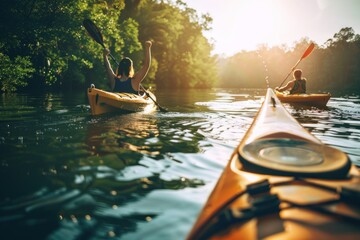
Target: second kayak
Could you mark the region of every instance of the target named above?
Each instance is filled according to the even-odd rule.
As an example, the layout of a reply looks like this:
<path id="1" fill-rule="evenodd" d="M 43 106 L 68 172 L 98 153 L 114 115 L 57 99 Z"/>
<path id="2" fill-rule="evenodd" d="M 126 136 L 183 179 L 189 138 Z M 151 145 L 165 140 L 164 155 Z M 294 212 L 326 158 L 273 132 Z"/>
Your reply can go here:
<path id="1" fill-rule="evenodd" d="M 339 239 L 360 239 L 360 174 L 344 152 L 324 144 L 305 129 L 288 113 L 272 90 L 268 89 L 265 99 L 251 126 L 238 146 L 235 150 L 210 196 L 193 227 L 187 239 L 191 240 L 202 239 Z"/>
<path id="2" fill-rule="evenodd" d="M 154 94 L 148 91 L 147 91 L 152 98 L 147 97 L 146 95 L 142 96 L 136 94 L 128 93 L 118 93 L 110 92 L 102 90 L 96 88 L 92 85 L 93 86 L 89 88 L 87 93 L 92 115 L 97 115 L 112 112 L 119 112 L 123 113 L 134 112 L 143 112 L 148 113 L 152 112 L 156 110 L 156 106 L 154 102 L 156 98 Z"/>
<path id="3" fill-rule="evenodd" d="M 276 92 L 276 95 L 282 103 L 291 103 L 304 105 L 321 107 L 325 107 L 331 96 L 331 94 L 330 93 L 314 94 L 288 94 L 281 92 Z"/>

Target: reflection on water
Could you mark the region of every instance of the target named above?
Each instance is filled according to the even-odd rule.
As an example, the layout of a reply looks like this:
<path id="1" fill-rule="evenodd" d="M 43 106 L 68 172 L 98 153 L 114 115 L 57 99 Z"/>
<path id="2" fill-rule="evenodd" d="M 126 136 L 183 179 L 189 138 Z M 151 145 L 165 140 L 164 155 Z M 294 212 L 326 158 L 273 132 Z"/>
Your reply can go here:
<path id="1" fill-rule="evenodd" d="M 140 155 L 143 154 L 158 155 L 159 153 L 156 139 L 159 137 L 159 131 L 157 125 L 155 116 L 149 116 L 137 113 L 134 114 L 130 114 L 107 116 L 106 119 L 100 117 L 96 118 L 94 117 L 87 127 L 87 133 L 86 142 L 90 147 L 94 155 L 99 156 L 110 154 L 123 154 L 136 152 Z"/>
<path id="2" fill-rule="evenodd" d="M 360 97 L 347 98 L 331 98 L 326 108 L 321 109 L 315 108 L 294 107 L 290 105 L 286 105 L 293 116 L 318 138 L 323 142 L 338 148 L 347 153 L 352 161 L 360 167 Z"/>
<path id="3" fill-rule="evenodd" d="M 171 111 L 167 113 L 111 115 L 91 117 L 85 94 L 71 94 L 67 95 L 51 94 L 36 96 L 14 94 L 1 96 L 0 107 L 0 184 L 1 188 L 0 209 L 0 239 L 105 239 L 109 238 L 124 239 L 184 239 L 230 156 L 250 125 L 262 102 L 265 90 L 217 90 L 157 92 L 158 102 Z M 354 163 L 360 165 L 360 122 L 359 97 L 331 98 L 327 108 L 321 109 L 286 105 L 287 109 L 309 130 L 324 142 L 347 152 Z"/>

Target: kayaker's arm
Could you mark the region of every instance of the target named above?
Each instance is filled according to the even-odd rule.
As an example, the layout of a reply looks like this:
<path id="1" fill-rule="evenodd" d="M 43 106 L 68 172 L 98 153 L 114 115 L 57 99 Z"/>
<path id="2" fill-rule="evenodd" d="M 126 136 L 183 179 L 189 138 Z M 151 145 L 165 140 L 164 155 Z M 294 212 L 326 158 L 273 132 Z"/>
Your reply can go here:
<path id="1" fill-rule="evenodd" d="M 106 71 L 108 79 L 109 80 L 111 89 L 114 89 L 115 83 L 115 79 L 116 75 L 114 73 L 108 58 L 108 56 L 110 53 L 109 49 L 105 48 L 104 49 L 103 54 L 105 66 L 106 67 Z"/>
<path id="2" fill-rule="evenodd" d="M 278 87 L 275 88 L 276 91 L 282 92 L 287 90 L 291 90 L 292 89 L 294 85 L 294 81 L 289 81 L 285 86 L 280 88 Z"/>
<path id="3" fill-rule="evenodd" d="M 142 68 L 137 72 L 135 74 L 132 81 L 132 85 L 135 90 L 138 90 L 141 82 L 146 76 L 150 68 L 151 62 L 151 50 L 152 42 L 150 41 L 146 41 L 145 44 L 145 60 Z"/>

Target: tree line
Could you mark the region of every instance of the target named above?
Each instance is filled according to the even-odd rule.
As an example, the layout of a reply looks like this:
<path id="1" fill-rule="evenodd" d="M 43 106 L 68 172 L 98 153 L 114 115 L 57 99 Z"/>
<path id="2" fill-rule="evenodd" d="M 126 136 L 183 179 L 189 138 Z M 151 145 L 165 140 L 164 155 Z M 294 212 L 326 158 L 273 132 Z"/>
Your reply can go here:
<path id="1" fill-rule="evenodd" d="M 294 47 L 290 48 L 284 45 L 270 48 L 264 44 L 254 51 L 243 51 L 226 58 L 212 55 L 213 45 L 203 36 L 203 32 L 211 29 L 212 18 L 207 14 L 199 16 L 196 11 L 180 0 L 59 0 L 55 1 L 41 0 L 1 0 L 0 5 L 0 91 L 72 89 L 84 89 L 93 83 L 100 88 L 108 89 L 102 57 L 102 47 L 91 39 L 82 25 L 83 20 L 89 18 L 99 27 L 104 37 L 104 42 L 118 61 L 125 56 L 133 58 L 135 69 L 139 69 L 144 58 L 143 45 L 146 40 L 153 40 L 151 69 L 143 85 L 153 85 L 157 88 L 173 88 L 179 89 L 220 87 L 265 88 L 265 81 L 269 81 L 271 87 L 278 86 L 309 44 L 310 40 L 305 38 L 296 43 Z M 339 89 L 360 91 L 359 75 L 360 71 L 360 37 L 350 28 L 343 28 L 323 45 L 317 46 L 313 53 L 298 66 L 304 70 L 304 76 L 309 79 L 308 87 L 315 89 Z"/>
<path id="2" fill-rule="evenodd" d="M 124 55 L 133 59 L 135 70 L 140 68 L 144 58 L 143 45 L 146 40 L 152 40 L 154 44 L 152 48 L 152 66 L 144 84 L 155 85 L 159 88 L 204 88 L 211 87 L 216 79 L 216 58 L 211 55 L 212 46 L 202 33 L 209 28 L 212 19 L 207 15 L 198 16 L 195 10 L 190 8 L 183 1 L 133 0 L 59 0 L 55 1 L 41 0 L 1 0 L 0 7 L 0 85 L 2 91 L 14 91 L 18 89 L 83 89 L 92 83 L 101 88 L 108 88 L 104 70 L 102 55 L 102 47 L 91 39 L 82 25 L 83 20 L 89 18 L 101 29 L 105 43 L 116 59 L 120 60 Z"/>
<path id="3" fill-rule="evenodd" d="M 307 58 L 303 59 L 297 67 L 303 70 L 303 77 L 308 79 L 307 88 L 311 91 L 328 91 L 335 90 L 360 94 L 360 35 L 355 33 L 351 27 L 345 27 L 336 33 L 321 46 L 315 44 L 315 48 L 311 54 Z M 287 45 L 277 46 L 269 48 L 265 45 L 260 45 L 256 51 L 243 51 L 232 56 L 219 61 L 219 82 L 216 84 L 221 87 L 262 88 L 269 86 L 273 88 L 279 86 L 303 54 L 312 41 L 307 38 L 304 38 L 294 43 L 294 47 L 290 49 Z M 287 80 L 292 80 L 292 74 L 290 76 Z"/>

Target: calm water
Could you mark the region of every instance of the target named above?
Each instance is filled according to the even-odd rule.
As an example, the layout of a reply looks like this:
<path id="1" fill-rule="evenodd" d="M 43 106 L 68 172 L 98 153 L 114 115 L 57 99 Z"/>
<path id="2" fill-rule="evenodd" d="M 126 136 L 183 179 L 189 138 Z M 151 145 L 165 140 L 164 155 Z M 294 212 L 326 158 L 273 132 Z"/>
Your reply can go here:
<path id="1" fill-rule="evenodd" d="M 66 95 L 50 94 L 40 96 L 18 95 L 0 95 L 0 184 L 1 188 L 0 207 L 0 239 L 184 239 L 232 153 L 252 121 L 261 104 L 265 90 L 218 90 L 202 91 L 157 93 L 159 103 L 169 109 L 168 113 L 113 115 L 94 117 L 90 116 L 87 100 L 83 93 Z M 341 96 L 331 98 L 326 109 L 309 108 L 303 109 L 287 105 L 287 109 L 309 130 L 322 141 L 346 152 L 355 164 L 360 165 L 360 96 Z"/>

